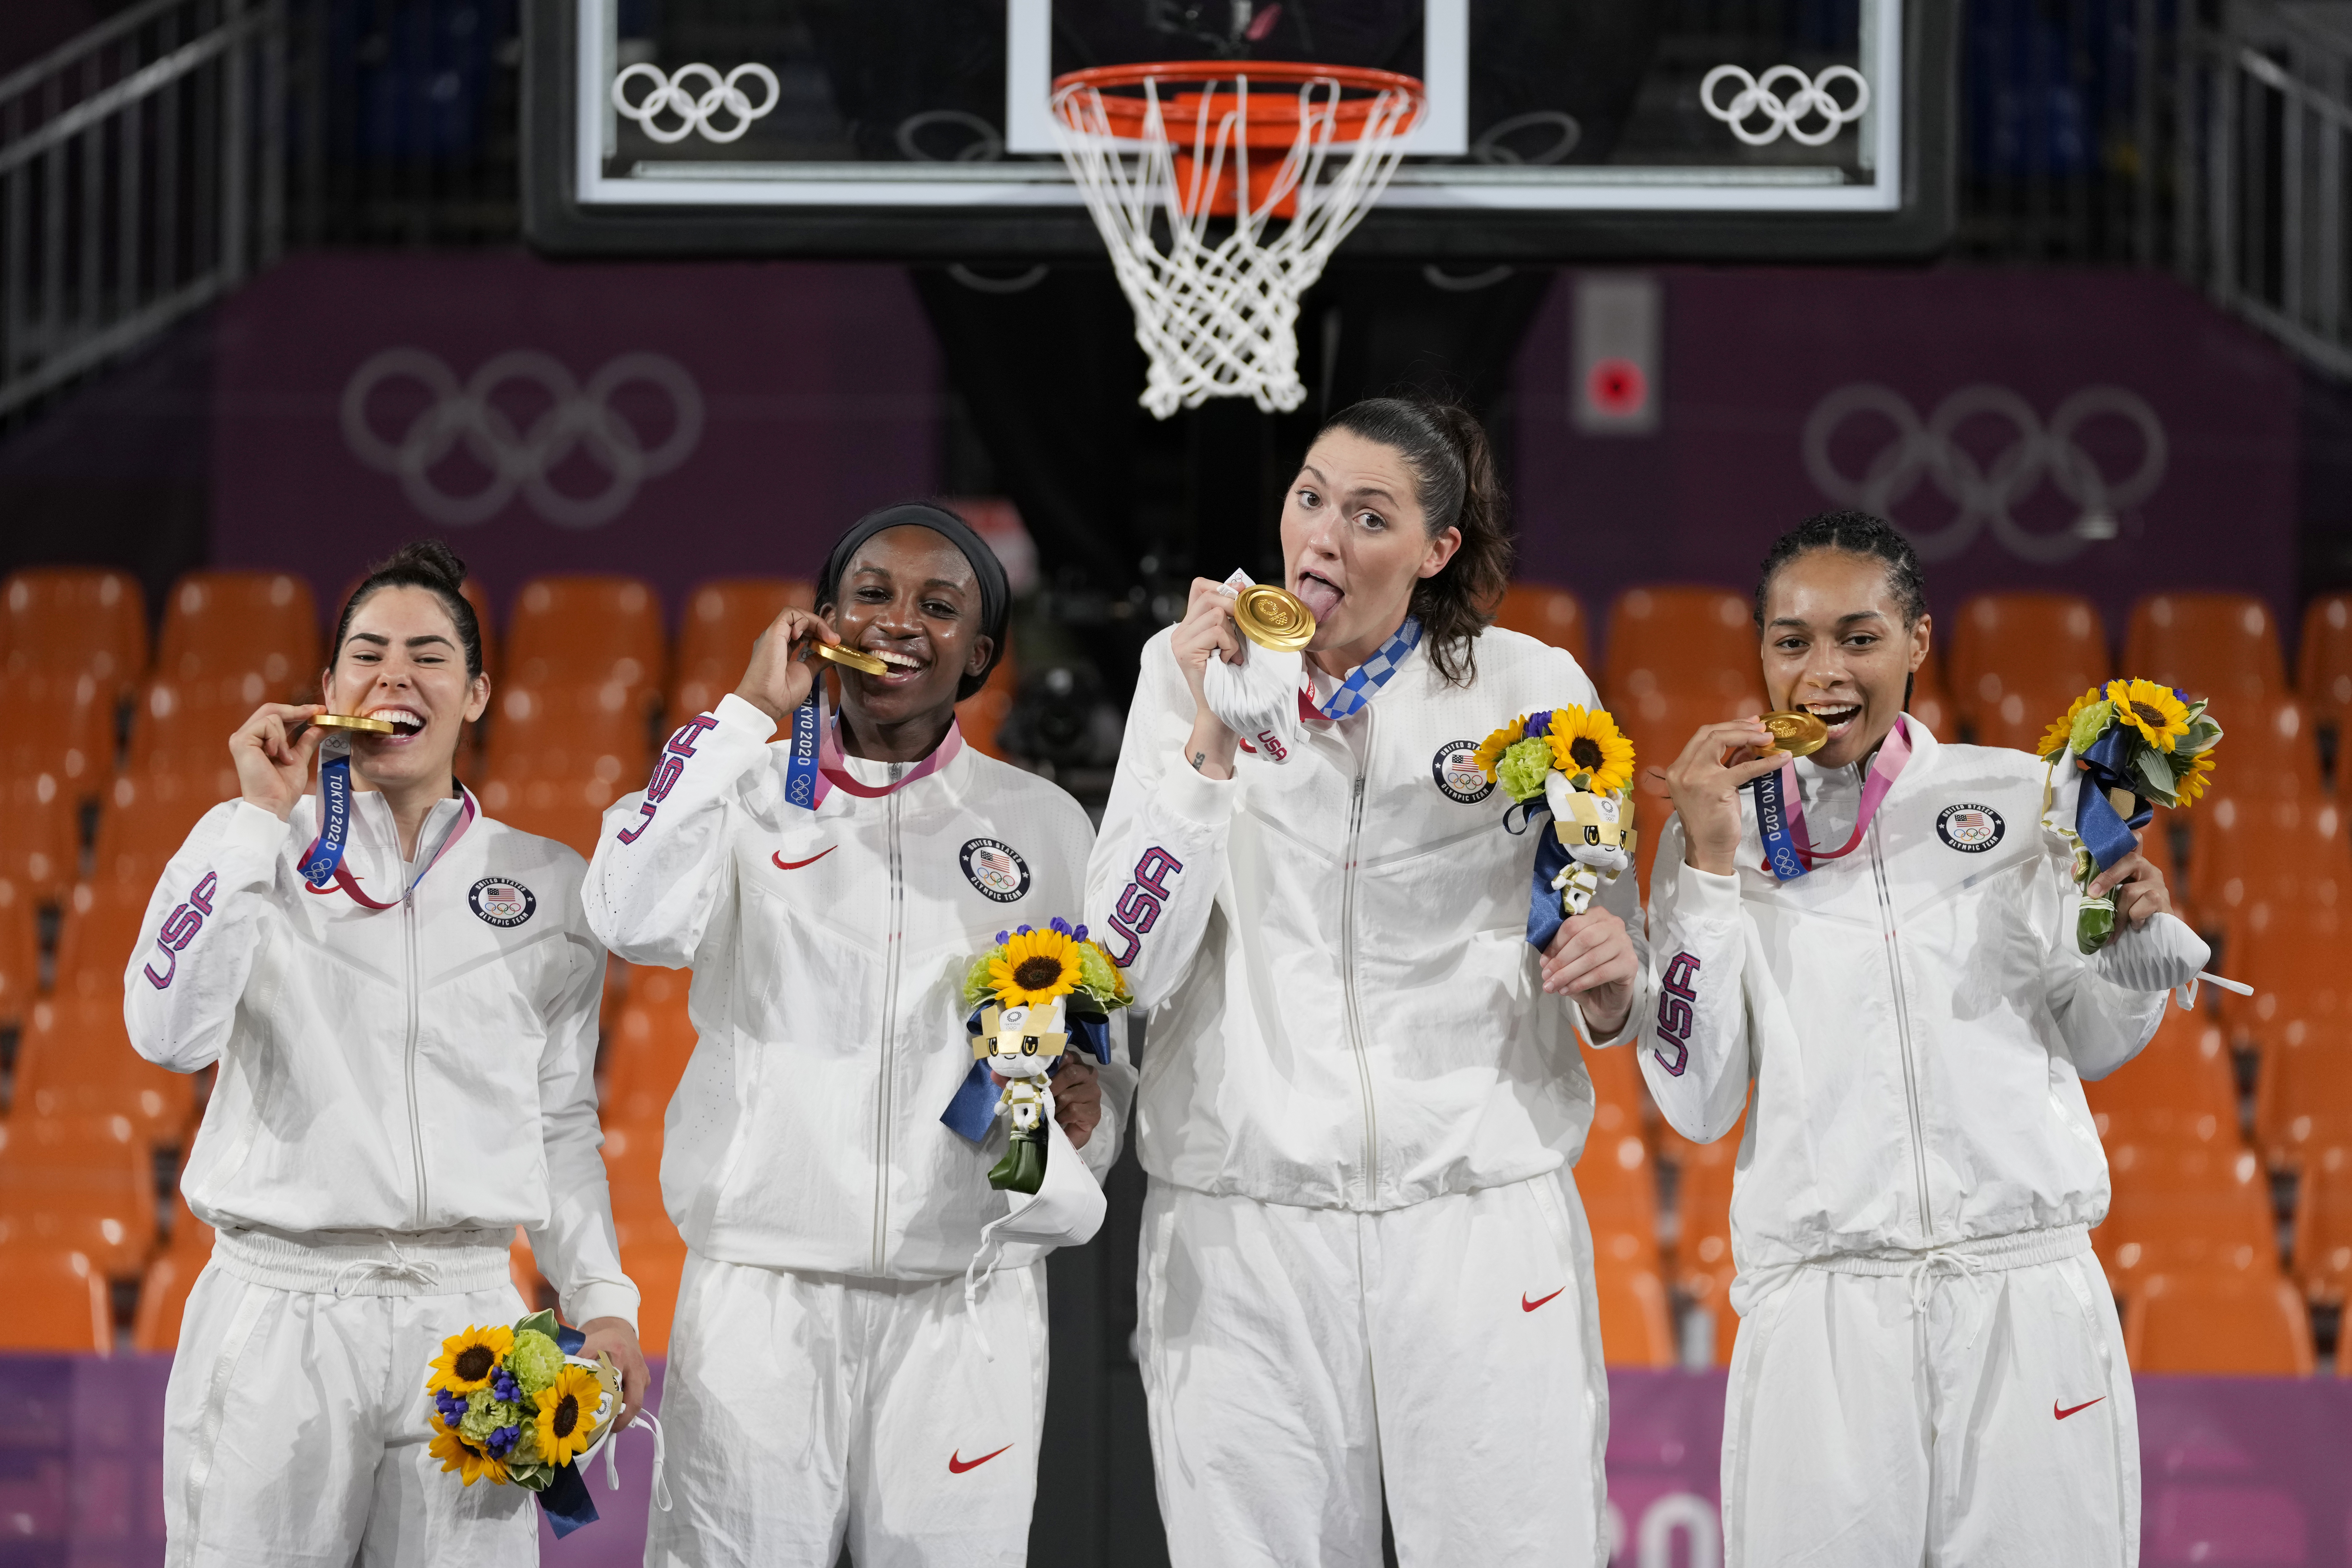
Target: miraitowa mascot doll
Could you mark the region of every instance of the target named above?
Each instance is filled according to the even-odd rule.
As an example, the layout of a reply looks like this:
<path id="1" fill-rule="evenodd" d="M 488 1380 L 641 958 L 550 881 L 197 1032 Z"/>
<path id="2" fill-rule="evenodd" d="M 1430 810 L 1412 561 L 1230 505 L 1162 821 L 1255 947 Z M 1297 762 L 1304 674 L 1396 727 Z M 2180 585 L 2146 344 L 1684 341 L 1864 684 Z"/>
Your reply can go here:
<path id="1" fill-rule="evenodd" d="M 1540 811 L 1549 813 L 1553 829 L 1538 840 L 1527 938 L 1539 949 L 1547 946 L 1563 921 L 1584 913 L 1602 889 L 1634 863 L 1633 748 L 1607 711 L 1570 706 L 1522 716 L 1489 735 L 1475 757 L 1485 776 L 1500 784 L 1513 802 L 1505 821 L 1512 832 L 1523 832 Z M 1519 815 L 1524 826 L 1510 828 L 1510 816 Z"/>

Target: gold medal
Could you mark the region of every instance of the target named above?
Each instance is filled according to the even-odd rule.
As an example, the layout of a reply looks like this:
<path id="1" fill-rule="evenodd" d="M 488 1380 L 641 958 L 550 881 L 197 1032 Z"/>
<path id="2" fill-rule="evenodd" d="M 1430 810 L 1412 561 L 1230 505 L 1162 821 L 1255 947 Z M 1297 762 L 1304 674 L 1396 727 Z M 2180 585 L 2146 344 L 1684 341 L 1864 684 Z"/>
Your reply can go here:
<path id="1" fill-rule="evenodd" d="M 314 715 L 308 722 L 320 729 L 379 734 L 392 734 L 396 732 L 396 726 L 392 721 L 368 716 L 331 714 Z"/>
<path id="2" fill-rule="evenodd" d="M 1300 599 L 1283 588 L 1257 584 L 1239 590 L 1230 611 L 1239 629 L 1252 641 L 1273 651 L 1286 652 L 1303 650 L 1314 637 L 1318 629 L 1315 616 Z"/>
<path id="3" fill-rule="evenodd" d="M 821 658 L 870 675 L 884 675 L 889 668 L 882 659 L 864 650 L 845 645 L 830 644 L 819 641 L 812 645 Z"/>
<path id="4" fill-rule="evenodd" d="M 1764 714 L 1760 720 L 1773 736 L 1772 748 L 1794 756 L 1807 756 L 1827 744 L 1828 731 L 1825 722 L 1809 711 L 1787 710 Z"/>

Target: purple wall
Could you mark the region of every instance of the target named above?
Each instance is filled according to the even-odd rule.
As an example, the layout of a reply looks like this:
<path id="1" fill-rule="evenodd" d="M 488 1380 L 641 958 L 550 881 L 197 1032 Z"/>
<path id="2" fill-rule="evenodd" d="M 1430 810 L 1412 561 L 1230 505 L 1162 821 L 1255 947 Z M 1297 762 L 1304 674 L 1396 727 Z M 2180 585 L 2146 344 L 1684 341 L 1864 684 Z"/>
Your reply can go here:
<path id="1" fill-rule="evenodd" d="M 2352 1453 L 2352 1384 L 2328 1378 L 2307 1380 L 2140 1377 L 2137 1383 L 2142 1433 L 2144 1563 L 2333 1568 L 2352 1563 L 2352 1493 L 2344 1487 L 2346 1458 Z M 160 1416 L 169 1359 L 0 1356 L 0 1563 L 60 1563 L 80 1568 L 142 1568 L 162 1562 Z M 1724 1384 L 1721 1373 L 1612 1372 L 1612 1424 L 1608 1457 L 1618 1568 L 1669 1568 L 1721 1562 L 1716 1484 Z M 642 1555 L 652 1444 L 621 1437 L 622 1491 L 607 1491 L 600 1459 L 589 1479 L 601 1521 L 562 1543 L 543 1540 L 543 1560 L 553 1568 L 635 1568 Z"/>
<path id="2" fill-rule="evenodd" d="M 1647 581 L 1717 581 L 1746 593 L 1770 540 L 1809 514 L 1847 504 L 1889 512 L 1921 543 L 1935 609 L 1948 615 L 1973 592 L 2062 586 L 2093 596 L 2119 640 L 2130 603 L 2149 591 L 2187 586 L 2245 590 L 2266 597 L 2294 625 L 2298 379 L 2281 351 L 2165 276 L 2148 273 L 1673 269 L 1662 271 L 1661 423 L 1655 435 L 1586 436 L 1572 427 L 1569 403 L 1575 274 L 1564 274 L 1521 350 L 1516 489 L 1526 576 L 1572 585 L 1598 617 L 1622 588 Z M 2115 536 L 2103 542 L 2067 536 L 2085 505 L 2105 495 Z M 2132 486 L 2148 454 L 2148 420 L 2161 448 L 2160 471 Z M 1826 437 L 1809 464 L 1806 432 L 1814 420 Z M 1918 431 L 1906 447 L 1899 420 Z"/>
<path id="3" fill-rule="evenodd" d="M 415 536 L 446 537 L 504 605 L 525 578 L 548 570 L 632 572 L 656 582 L 675 608 L 693 583 L 723 574 L 814 574 L 825 544 L 866 509 L 937 488 L 938 368 L 932 335 L 901 268 L 834 264 L 554 264 L 521 255 L 297 256 L 226 302 L 218 320 L 213 541 L 215 564 L 289 568 L 308 574 L 325 604 L 375 558 Z"/>

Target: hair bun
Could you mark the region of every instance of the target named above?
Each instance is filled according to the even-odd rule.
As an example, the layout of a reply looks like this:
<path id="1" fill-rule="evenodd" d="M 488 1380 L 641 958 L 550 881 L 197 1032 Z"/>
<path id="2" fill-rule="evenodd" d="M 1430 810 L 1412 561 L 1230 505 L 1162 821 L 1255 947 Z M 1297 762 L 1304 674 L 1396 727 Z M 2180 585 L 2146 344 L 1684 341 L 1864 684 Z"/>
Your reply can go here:
<path id="1" fill-rule="evenodd" d="M 436 539 L 425 539 L 407 543 L 374 568 L 374 573 L 401 572 L 438 580 L 453 593 L 460 589 L 467 576 L 466 563 L 444 542 Z"/>

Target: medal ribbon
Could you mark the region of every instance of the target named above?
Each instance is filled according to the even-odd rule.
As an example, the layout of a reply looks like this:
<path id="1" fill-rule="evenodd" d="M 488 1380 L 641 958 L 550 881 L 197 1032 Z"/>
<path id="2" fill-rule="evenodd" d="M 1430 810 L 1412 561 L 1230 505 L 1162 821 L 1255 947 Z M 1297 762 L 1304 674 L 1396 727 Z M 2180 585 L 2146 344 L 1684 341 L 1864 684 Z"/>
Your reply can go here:
<path id="1" fill-rule="evenodd" d="M 301 857 L 299 868 L 310 891 L 323 894 L 337 886 L 362 906 L 375 911 L 395 907 L 398 900 L 377 901 L 362 890 L 343 858 L 348 843 L 352 799 L 348 739 L 336 735 L 322 744 L 318 793 L 320 829 L 312 846 Z M 463 806 L 459 818 L 405 891 L 412 891 L 464 834 L 480 813 L 476 796 L 460 784 Z"/>
<path id="2" fill-rule="evenodd" d="M 1318 704 L 1313 700 L 1311 679 L 1299 694 L 1299 718 L 1309 722 L 1335 721 L 1350 716 L 1365 708 L 1393 676 L 1406 657 L 1419 645 L 1423 628 L 1417 617 L 1408 615 L 1393 636 L 1348 676 L 1328 701 Z"/>
<path id="3" fill-rule="evenodd" d="M 859 798 L 882 798 L 946 766 L 964 748 L 959 723 L 952 720 L 947 734 L 932 752 L 894 783 L 877 785 L 865 784 L 851 774 L 838 740 L 838 721 L 830 720 L 822 674 L 814 682 L 810 696 L 793 714 L 785 791 L 787 802 L 814 811 L 835 787 Z"/>
<path id="4" fill-rule="evenodd" d="M 1753 780 L 1748 786 L 1756 802 L 1759 828 L 1766 853 L 1764 868 L 1783 883 L 1806 875 L 1816 861 L 1840 858 L 1853 853 L 1859 846 L 1876 812 L 1912 754 L 1906 720 L 1901 716 L 1880 748 L 1864 784 L 1855 827 L 1845 845 L 1835 850 L 1815 850 L 1811 844 L 1794 773 L 1796 758 L 1789 757 L 1778 770 Z"/>

